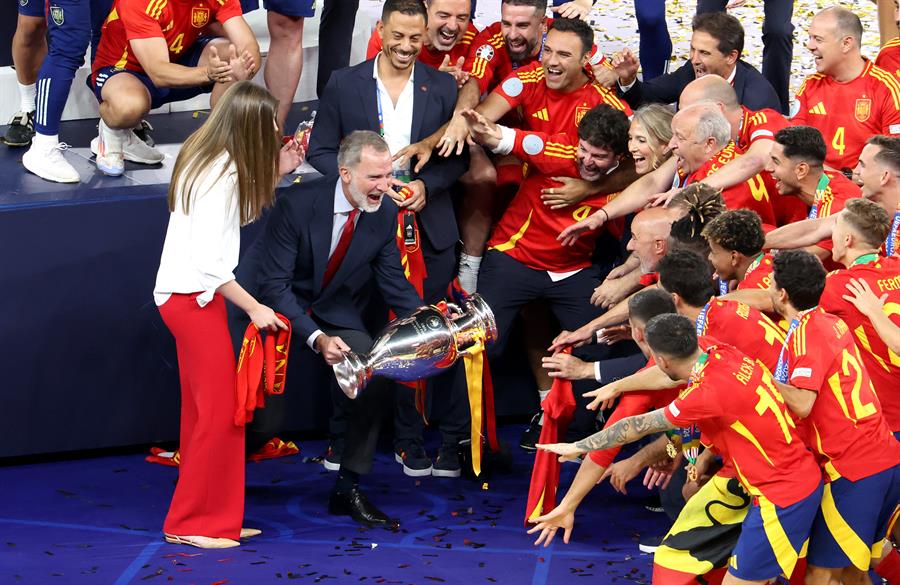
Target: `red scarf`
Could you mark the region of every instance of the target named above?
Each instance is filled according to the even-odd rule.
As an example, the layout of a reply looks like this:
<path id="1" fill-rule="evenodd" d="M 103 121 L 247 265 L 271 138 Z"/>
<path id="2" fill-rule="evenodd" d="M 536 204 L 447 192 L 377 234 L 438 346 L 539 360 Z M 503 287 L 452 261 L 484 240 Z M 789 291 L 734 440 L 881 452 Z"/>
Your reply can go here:
<path id="1" fill-rule="evenodd" d="M 236 407 L 234 419 L 235 426 L 244 426 L 253 419 L 253 413 L 256 408 L 263 408 L 265 395 L 282 394 L 284 390 L 291 332 L 290 321 L 282 315 L 276 314 L 279 319 L 288 326 L 286 330 L 279 329 L 276 333 L 268 332 L 263 342 L 261 333 L 254 323 L 250 323 L 245 332 L 237 365 L 236 382 Z"/>
<path id="2" fill-rule="evenodd" d="M 525 526 L 534 522 L 537 517 L 551 512 L 556 507 L 556 494 L 559 482 L 560 466 L 557 455 L 547 451 L 537 450 L 529 489 L 525 519 Z M 542 403 L 544 418 L 539 442 L 543 444 L 556 443 L 564 436 L 573 416 L 576 405 L 571 381 L 563 378 L 554 378 L 550 391 Z M 561 353 L 571 354 L 571 348 L 565 348 Z"/>

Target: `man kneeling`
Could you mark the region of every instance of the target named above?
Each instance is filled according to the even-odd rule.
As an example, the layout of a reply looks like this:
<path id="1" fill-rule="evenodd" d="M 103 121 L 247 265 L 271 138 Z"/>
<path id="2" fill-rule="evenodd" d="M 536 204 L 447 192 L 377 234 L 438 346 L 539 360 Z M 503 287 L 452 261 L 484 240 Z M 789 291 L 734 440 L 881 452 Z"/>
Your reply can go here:
<path id="1" fill-rule="evenodd" d="M 92 68 L 92 87 L 100 103 L 99 137 L 90 144 L 100 171 L 107 175 L 118 176 L 124 173 L 124 160 L 145 164 L 155 164 L 163 161 L 164 155 L 141 141 L 132 130 L 150 110 L 171 102 L 189 99 L 202 93 L 212 92 L 210 101 L 212 106 L 231 82 L 251 78 L 260 65 L 259 47 L 251 30 L 243 18 L 238 0 L 200 0 L 190 3 L 155 0 L 117 0 L 102 28 L 102 36 Z M 199 37 L 213 20 L 221 23 L 227 38 Z"/>

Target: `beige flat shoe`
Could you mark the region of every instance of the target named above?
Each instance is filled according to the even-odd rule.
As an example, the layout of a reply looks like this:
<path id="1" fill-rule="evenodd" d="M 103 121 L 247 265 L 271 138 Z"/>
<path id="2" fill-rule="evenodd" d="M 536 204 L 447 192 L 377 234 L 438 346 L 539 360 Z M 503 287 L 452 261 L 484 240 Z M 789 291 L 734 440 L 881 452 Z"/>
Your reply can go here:
<path id="1" fill-rule="evenodd" d="M 240 538 L 244 539 L 245 538 L 249 538 L 257 536 L 263 533 L 260 529 L 250 528 L 241 528 L 240 534 Z"/>
<path id="2" fill-rule="evenodd" d="M 222 549 L 240 546 L 239 542 L 231 539 L 223 538 L 217 538 L 201 536 L 181 536 L 165 534 L 165 539 L 167 543 L 176 544 L 183 544 L 205 549 Z"/>

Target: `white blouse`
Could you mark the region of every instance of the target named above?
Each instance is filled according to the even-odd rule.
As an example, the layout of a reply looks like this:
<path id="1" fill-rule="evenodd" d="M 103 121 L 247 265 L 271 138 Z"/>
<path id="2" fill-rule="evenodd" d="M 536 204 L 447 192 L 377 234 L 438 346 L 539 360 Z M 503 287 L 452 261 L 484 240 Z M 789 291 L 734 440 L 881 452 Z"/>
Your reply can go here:
<path id="1" fill-rule="evenodd" d="M 220 286 L 234 279 L 233 271 L 238 264 L 240 244 L 240 221 L 236 166 L 232 163 L 226 167 L 228 153 L 223 153 L 194 181 L 194 194 L 189 215 L 182 212 L 183 180 L 178 188 L 175 210 L 171 213 L 154 290 L 154 299 L 157 306 L 164 304 L 173 293 L 187 294 L 201 292 L 196 301 L 201 308 L 206 305 Z"/>

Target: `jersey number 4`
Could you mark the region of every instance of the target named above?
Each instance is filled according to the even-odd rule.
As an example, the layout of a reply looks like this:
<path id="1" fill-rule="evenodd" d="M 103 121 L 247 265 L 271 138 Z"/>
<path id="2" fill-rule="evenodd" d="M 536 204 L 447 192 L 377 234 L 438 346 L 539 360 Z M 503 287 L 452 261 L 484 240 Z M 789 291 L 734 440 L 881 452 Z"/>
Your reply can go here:
<path id="1" fill-rule="evenodd" d="M 169 51 L 174 54 L 180 54 L 184 49 L 183 41 L 184 39 L 184 33 L 179 33 L 172 42 L 169 47 Z"/>

